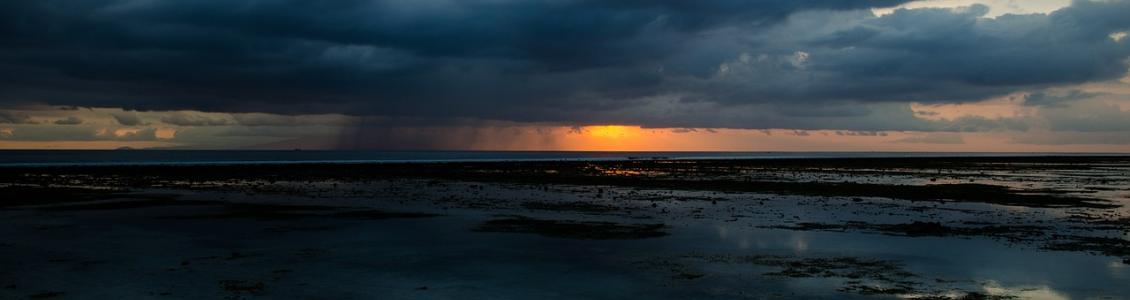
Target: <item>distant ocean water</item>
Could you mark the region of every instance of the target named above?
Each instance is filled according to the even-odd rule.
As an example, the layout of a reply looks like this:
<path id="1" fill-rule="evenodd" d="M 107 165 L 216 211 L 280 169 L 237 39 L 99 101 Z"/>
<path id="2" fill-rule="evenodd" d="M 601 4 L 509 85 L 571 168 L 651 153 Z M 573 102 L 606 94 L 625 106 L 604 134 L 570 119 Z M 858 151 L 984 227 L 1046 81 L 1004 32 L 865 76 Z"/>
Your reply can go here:
<path id="1" fill-rule="evenodd" d="M 1072 156 L 1127 155 L 1110 153 L 1026 153 L 942 152 L 615 152 L 593 151 L 308 151 L 254 150 L 24 150 L 1 150 L 0 155 L 0 166 L 63 166 L 86 165 L 180 165 L 334 163 L 387 163 L 410 162 L 483 161 L 583 161 L 649 159 L 769 159 L 792 158 L 855 158 L 878 157 L 991 157 L 1014 156 Z"/>

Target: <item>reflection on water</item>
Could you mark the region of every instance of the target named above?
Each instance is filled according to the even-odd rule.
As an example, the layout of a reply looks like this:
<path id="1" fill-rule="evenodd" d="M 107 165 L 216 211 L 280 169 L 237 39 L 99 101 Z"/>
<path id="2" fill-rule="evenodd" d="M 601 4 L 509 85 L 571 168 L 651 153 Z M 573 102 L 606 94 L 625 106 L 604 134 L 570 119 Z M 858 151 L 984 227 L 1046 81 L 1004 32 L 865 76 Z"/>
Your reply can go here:
<path id="1" fill-rule="evenodd" d="M 0 298 L 24 298 L 38 293 L 59 292 L 84 298 L 147 298 L 165 294 L 175 298 L 492 299 L 849 299 L 940 296 L 996 295 L 1030 299 L 1130 299 L 1130 264 L 1126 262 L 1127 208 L 1019 206 L 970 201 L 911 200 L 870 196 L 699 189 L 664 186 L 602 185 L 603 181 L 572 183 L 486 182 L 421 178 L 238 179 L 210 178 L 172 178 L 110 196 L 114 205 L 79 208 L 37 207 L 0 210 Z M 688 162 L 661 172 L 608 167 L 595 170 L 597 179 L 688 174 L 684 180 L 729 180 L 738 187 L 746 179 L 805 182 L 850 182 L 914 185 L 972 182 L 1006 186 L 1032 193 L 1083 196 L 1126 203 L 1128 165 L 1082 166 L 1045 166 L 998 170 L 987 166 L 975 171 L 956 169 L 795 168 L 700 170 Z M 92 174 L 33 175 L 67 185 L 103 188 L 139 179 Z M 542 174 L 578 176 L 563 167 Z M 370 210 L 370 214 L 338 214 L 337 209 Z M 502 219 L 511 221 L 486 231 L 483 225 Z M 121 207 L 122 202 L 136 201 L 140 205 Z M 191 201 L 169 206 L 170 199 Z"/>
<path id="2" fill-rule="evenodd" d="M 990 295 L 1011 295 L 1026 299 L 1077 299 L 1108 296 L 1130 295 L 1130 285 L 1126 284 L 1124 272 L 1127 267 L 1121 260 L 1078 253 L 1034 251 L 1024 247 L 1013 247 L 982 238 L 963 239 L 941 238 L 910 238 L 875 235 L 810 232 L 796 232 L 735 228 L 720 226 L 714 228 L 716 240 L 694 240 L 697 251 L 733 254 L 788 254 L 803 257 L 823 257 L 846 256 L 897 261 L 903 263 L 906 270 L 930 282 L 947 282 L 938 286 L 943 289 L 961 289 L 967 291 L 981 291 Z M 1094 272 L 1105 268 L 1110 272 Z M 685 233 L 691 236 L 695 235 L 694 231 Z"/>
<path id="3" fill-rule="evenodd" d="M 1016 165 L 1012 167 L 1025 167 L 1030 169 L 991 170 L 987 171 L 981 169 L 963 170 L 919 168 L 915 169 L 809 169 L 799 173 L 794 170 L 777 171 L 761 169 L 748 171 L 751 177 L 763 180 L 801 182 L 809 181 L 909 185 L 952 184 L 982 184 L 1002 186 L 1024 191 L 1041 192 L 1054 191 L 1059 195 L 1086 197 L 1112 200 L 1124 204 L 1130 204 L 1130 187 L 1125 183 L 1130 181 L 1130 164 L 1110 164 L 1104 167 L 1069 165 L 1042 164 L 1031 166 Z"/>
<path id="4" fill-rule="evenodd" d="M 87 220 L 88 227 L 58 229 L 51 231 L 20 231 L 27 224 L 0 228 L 1 234 L 22 245 L 0 248 L 0 265 L 22 265 L 47 271 L 22 276 L 15 282 L 66 282 L 74 288 L 98 289 L 97 285 L 131 281 L 149 284 L 180 281 L 187 285 L 211 285 L 200 278 L 259 278 L 279 269 L 290 270 L 267 286 L 277 295 L 314 296 L 300 284 L 320 290 L 351 290 L 341 298 L 409 299 L 421 296 L 415 289 L 426 285 L 428 296 L 465 298 L 519 298 L 568 299 L 582 298 L 721 299 L 776 295 L 769 298 L 850 298 L 867 296 L 852 291 L 870 283 L 850 278 L 852 265 L 830 265 L 836 275 L 796 276 L 764 275 L 783 272 L 780 266 L 769 263 L 745 263 L 742 257 L 766 257 L 794 264 L 811 264 L 810 259 L 845 259 L 893 263 L 893 274 L 906 271 L 911 289 L 896 296 L 909 297 L 920 293 L 957 295 L 971 291 L 994 295 L 1012 295 L 1027 299 L 1078 299 L 1107 296 L 1118 297 L 1130 295 L 1130 285 L 1125 284 L 1125 264 L 1107 257 L 1074 252 L 1052 252 L 1012 246 L 985 238 L 906 237 L 838 232 L 804 232 L 761 228 L 701 219 L 672 228 L 670 236 L 638 240 L 581 240 L 506 233 L 476 233 L 468 230 L 491 216 L 449 216 L 430 219 L 335 224 L 331 219 L 288 222 L 288 228 L 315 228 L 283 234 L 264 234 L 265 227 L 278 226 L 278 222 L 235 220 L 190 220 L 154 222 L 149 218 L 127 221 L 117 218 Z M 114 263 L 65 271 L 55 269 L 50 261 L 74 256 L 84 260 Z M 206 259 L 179 267 L 181 261 L 212 256 L 241 258 Z M 5 212 L 4 218 L 26 222 L 42 222 Z M 882 279 L 875 286 L 892 286 Z M 195 274 L 185 282 L 184 272 Z M 731 257 L 728 262 L 710 257 Z M 123 270 L 154 270 L 148 273 Z M 145 260 L 135 256 L 145 252 Z"/>

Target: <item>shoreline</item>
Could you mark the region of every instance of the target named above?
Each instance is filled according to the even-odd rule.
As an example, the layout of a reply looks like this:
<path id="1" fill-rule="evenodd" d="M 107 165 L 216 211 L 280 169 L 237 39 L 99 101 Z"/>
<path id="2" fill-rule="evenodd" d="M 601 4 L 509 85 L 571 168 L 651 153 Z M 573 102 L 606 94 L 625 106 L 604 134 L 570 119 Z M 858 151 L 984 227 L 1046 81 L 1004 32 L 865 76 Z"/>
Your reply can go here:
<path id="1" fill-rule="evenodd" d="M 679 152 L 549 151 L 436 151 L 432 152 L 398 151 L 385 152 L 377 151 L 375 153 L 464 153 L 487 154 L 497 153 L 576 154 L 595 154 L 590 157 L 494 158 L 442 158 L 430 159 L 416 158 L 394 159 L 294 159 L 267 160 L 249 159 L 245 160 L 155 161 L 72 161 L 50 162 L 0 162 L 0 168 L 45 167 L 124 167 L 147 166 L 232 166 L 255 165 L 354 165 L 377 164 L 426 164 L 449 163 L 516 163 L 563 162 L 642 161 L 715 161 L 808 160 L 900 159 L 974 159 L 978 158 L 1001 159 L 1026 158 L 1056 159 L 1063 158 L 1130 158 L 1130 153 L 1022 153 L 1000 152 L 697 152 L 693 151 Z M 239 151 L 221 150 L 159 150 L 154 152 L 174 153 L 179 152 L 220 152 L 289 154 L 295 151 L 273 150 L 268 151 L 258 150 Z M 96 152 L 123 153 L 115 150 L 55 150 L 61 153 L 80 153 L 86 151 Z M 43 151 L 13 150 L 0 150 L 15 152 L 39 153 Z M 339 151 L 309 151 L 302 154 L 341 152 Z M 696 154 L 698 155 L 679 156 L 679 154 Z M 353 153 L 368 153 L 368 151 L 357 151 Z"/>

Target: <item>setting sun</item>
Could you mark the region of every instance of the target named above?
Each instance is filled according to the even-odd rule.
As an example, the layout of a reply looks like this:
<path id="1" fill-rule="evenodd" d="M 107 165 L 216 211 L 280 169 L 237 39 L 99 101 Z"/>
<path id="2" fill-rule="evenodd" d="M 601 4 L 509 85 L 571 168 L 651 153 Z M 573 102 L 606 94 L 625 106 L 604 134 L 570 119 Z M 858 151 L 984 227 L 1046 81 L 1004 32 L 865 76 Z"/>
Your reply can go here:
<path id="1" fill-rule="evenodd" d="M 592 137 L 599 138 L 619 139 L 633 137 L 635 131 L 638 131 L 640 127 L 615 125 L 605 125 L 601 126 L 590 126 L 584 127 L 583 132 Z"/>

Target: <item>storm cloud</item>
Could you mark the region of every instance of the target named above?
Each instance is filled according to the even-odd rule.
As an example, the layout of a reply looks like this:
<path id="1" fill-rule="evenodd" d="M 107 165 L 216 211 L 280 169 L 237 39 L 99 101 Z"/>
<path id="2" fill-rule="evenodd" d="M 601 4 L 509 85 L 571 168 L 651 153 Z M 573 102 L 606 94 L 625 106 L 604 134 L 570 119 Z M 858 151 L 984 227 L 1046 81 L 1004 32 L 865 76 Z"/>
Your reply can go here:
<path id="1" fill-rule="evenodd" d="M 309 1 L 16 0 L 0 2 L 0 105 L 41 104 L 124 108 L 134 110 L 181 110 L 291 114 L 340 114 L 434 120 L 468 119 L 579 124 L 613 123 L 658 127 L 700 127 L 877 130 L 939 130 L 941 125 L 916 119 L 905 103 L 958 103 L 1057 86 L 1116 79 L 1126 75 L 1130 40 L 1111 37 L 1130 28 L 1130 1 L 1078 1 L 1053 13 L 984 17 L 989 9 L 979 5 L 958 9 L 902 9 L 877 17 L 869 8 L 894 6 L 907 1 L 772 0 L 650 1 L 369 0 Z M 207 118 L 177 113 L 160 121 L 185 127 L 276 122 L 247 114 L 248 120 Z M 142 125 L 142 121 L 125 114 L 114 117 L 123 125 Z"/>

